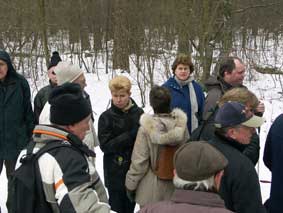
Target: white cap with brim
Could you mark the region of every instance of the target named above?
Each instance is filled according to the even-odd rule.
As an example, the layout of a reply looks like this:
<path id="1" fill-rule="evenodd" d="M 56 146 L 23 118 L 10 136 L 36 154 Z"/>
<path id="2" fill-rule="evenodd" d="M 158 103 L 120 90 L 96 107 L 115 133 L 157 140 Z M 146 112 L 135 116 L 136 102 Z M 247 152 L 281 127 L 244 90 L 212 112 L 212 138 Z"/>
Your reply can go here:
<path id="1" fill-rule="evenodd" d="M 253 127 L 255 128 L 259 127 L 265 122 L 265 118 L 253 115 L 251 118 L 246 121 L 242 123 L 241 124 L 241 125 L 249 127 Z"/>
<path id="2" fill-rule="evenodd" d="M 58 63 L 54 70 L 55 74 L 56 72 L 57 81 L 58 81 L 57 83 L 59 86 L 67 82 L 74 82 L 79 76 L 83 74 L 83 71 L 78 65 L 74 64 L 69 63 L 71 62 L 64 61 L 64 62 L 62 61 Z"/>

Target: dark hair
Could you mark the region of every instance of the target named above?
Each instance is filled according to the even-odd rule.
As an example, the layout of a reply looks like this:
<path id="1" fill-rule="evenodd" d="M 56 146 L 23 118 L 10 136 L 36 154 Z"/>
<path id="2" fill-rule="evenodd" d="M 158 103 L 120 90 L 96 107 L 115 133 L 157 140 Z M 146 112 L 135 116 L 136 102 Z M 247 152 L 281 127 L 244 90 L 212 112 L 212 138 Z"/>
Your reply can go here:
<path id="1" fill-rule="evenodd" d="M 193 64 L 190 56 L 185 54 L 179 54 L 174 61 L 171 68 L 172 68 L 173 72 L 174 75 L 175 73 L 175 71 L 178 65 L 181 64 L 188 65 L 190 69 L 190 73 L 192 73 L 194 70 L 194 66 Z"/>
<path id="2" fill-rule="evenodd" d="M 151 105 L 154 111 L 154 113 L 170 113 L 171 111 L 170 107 L 171 101 L 171 96 L 170 92 L 167 88 L 159 86 L 153 86 L 153 87 L 150 92 L 149 97 L 150 101 L 150 105 Z"/>
<path id="3" fill-rule="evenodd" d="M 219 73 L 219 77 L 220 75 L 223 79 L 225 72 L 231 73 L 234 70 L 236 66 L 235 64 L 235 60 L 237 60 L 241 63 L 243 64 L 243 61 L 239 58 L 235 56 L 231 56 L 233 57 L 226 57 L 225 60 L 224 58 L 220 64 Z"/>

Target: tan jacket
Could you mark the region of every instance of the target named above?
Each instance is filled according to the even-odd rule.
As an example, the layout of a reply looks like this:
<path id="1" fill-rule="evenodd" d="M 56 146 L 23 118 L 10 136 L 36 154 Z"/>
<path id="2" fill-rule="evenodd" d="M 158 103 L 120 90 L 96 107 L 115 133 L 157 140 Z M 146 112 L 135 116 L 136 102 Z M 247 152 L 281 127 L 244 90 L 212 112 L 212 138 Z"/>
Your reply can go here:
<path id="1" fill-rule="evenodd" d="M 130 190 L 136 190 L 136 202 L 142 206 L 151 202 L 155 202 L 167 199 L 169 199 L 174 190 L 174 187 L 172 181 L 168 181 L 160 180 L 153 172 L 151 168 L 155 168 L 156 160 L 158 153 L 158 149 L 160 145 L 176 145 L 185 143 L 189 137 L 187 127 L 187 118 L 185 113 L 179 109 L 175 109 L 169 114 L 154 114 L 156 115 L 142 114 L 140 121 L 140 126 L 132 155 L 132 162 L 126 177 L 126 187 Z"/>

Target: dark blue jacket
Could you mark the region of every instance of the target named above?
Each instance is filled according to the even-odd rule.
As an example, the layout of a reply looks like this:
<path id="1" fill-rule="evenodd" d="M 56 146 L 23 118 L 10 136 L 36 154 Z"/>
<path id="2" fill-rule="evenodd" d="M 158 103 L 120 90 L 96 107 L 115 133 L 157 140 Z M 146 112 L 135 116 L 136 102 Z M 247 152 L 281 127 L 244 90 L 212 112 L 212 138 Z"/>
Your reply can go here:
<path id="1" fill-rule="evenodd" d="M 266 141 L 264 152 L 263 160 L 265 164 L 270 170 L 272 173 L 272 180 L 269 205 L 269 213 L 277 213 L 282 212 L 283 204 L 282 205 L 283 199 L 283 186 L 282 182 L 283 178 L 283 171 L 282 167 L 283 159 L 283 137 L 282 133 L 283 125 L 283 113 L 276 118 L 269 131 Z"/>
<path id="2" fill-rule="evenodd" d="M 191 101 L 190 96 L 189 89 L 188 85 L 181 87 L 173 77 L 170 77 L 163 85 L 163 86 L 169 89 L 171 94 L 172 99 L 171 104 L 171 108 L 179 108 L 183 110 L 187 115 L 188 119 L 187 122 L 187 126 L 190 134 L 191 132 L 191 120 L 192 122 L 191 115 Z M 198 114 L 197 116 L 200 122 L 202 114 L 203 113 L 204 103 L 205 97 L 204 99 L 204 94 L 201 87 L 197 82 L 193 80 L 192 83 L 196 94 L 198 105 Z"/>
<path id="3" fill-rule="evenodd" d="M 224 174 L 221 181 L 220 189 L 219 193 L 225 203 L 226 208 L 234 212 L 241 213 L 267 213 L 262 203 L 259 181 L 258 176 L 254 167 L 251 161 L 242 153 L 245 147 L 245 146 L 234 140 L 218 134 L 215 134 L 215 137 L 208 142 L 219 150 L 227 159 L 229 163 L 228 164 L 224 171 Z"/>
<path id="4" fill-rule="evenodd" d="M 30 139 L 34 125 L 34 115 L 32 110 L 31 101 L 31 95 L 29 85 L 26 79 L 21 75 L 17 73 L 12 65 L 9 55 L 4 50 L 0 50 L 0 59 L 6 62 L 8 66 L 8 71 L 6 76 L 4 80 L 0 82 L 0 160 L 15 160 L 22 149 L 26 146 Z"/>

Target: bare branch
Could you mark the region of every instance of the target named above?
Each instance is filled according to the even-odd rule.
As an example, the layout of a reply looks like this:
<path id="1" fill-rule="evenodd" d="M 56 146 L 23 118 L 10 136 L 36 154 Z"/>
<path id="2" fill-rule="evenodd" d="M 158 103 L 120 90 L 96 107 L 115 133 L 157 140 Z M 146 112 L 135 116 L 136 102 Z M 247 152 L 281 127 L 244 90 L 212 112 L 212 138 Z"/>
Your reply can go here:
<path id="1" fill-rule="evenodd" d="M 257 65 L 251 67 L 255 70 L 255 71 L 260 73 L 263 74 L 276 74 L 283 75 L 283 70 L 281 70 L 275 67 L 266 67 L 256 66 Z"/>
<path id="2" fill-rule="evenodd" d="M 258 5 L 254 5 L 244 8 L 232 11 L 231 13 L 233 14 L 235 13 L 239 13 L 246 12 L 248 10 L 258 8 L 270 7 L 271 6 L 277 5 L 280 3 L 269 3 L 271 4 Z"/>

